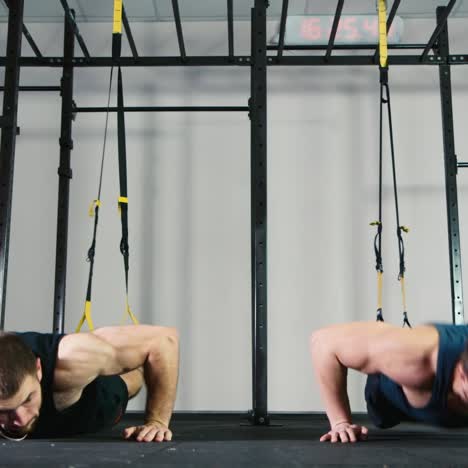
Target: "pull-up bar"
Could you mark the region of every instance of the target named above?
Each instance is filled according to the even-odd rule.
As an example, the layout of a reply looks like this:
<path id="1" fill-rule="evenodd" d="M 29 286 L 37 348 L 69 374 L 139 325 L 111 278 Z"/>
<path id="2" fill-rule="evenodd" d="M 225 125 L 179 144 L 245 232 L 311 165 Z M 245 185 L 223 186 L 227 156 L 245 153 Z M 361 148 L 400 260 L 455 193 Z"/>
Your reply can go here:
<path id="1" fill-rule="evenodd" d="M 179 106 L 175 107 L 163 106 L 156 107 L 148 106 L 139 107 L 133 106 L 128 106 L 124 108 L 124 112 L 249 112 L 249 106 Z M 115 112 L 119 111 L 117 107 L 76 107 L 72 112 L 83 113 Z"/>

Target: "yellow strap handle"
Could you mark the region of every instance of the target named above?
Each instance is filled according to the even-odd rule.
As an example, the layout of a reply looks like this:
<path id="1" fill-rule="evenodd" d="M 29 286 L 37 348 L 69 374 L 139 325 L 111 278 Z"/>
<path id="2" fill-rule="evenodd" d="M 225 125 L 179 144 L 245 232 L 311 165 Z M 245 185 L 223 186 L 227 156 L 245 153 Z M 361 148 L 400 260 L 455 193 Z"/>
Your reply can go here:
<path id="1" fill-rule="evenodd" d="M 114 0 L 114 6 L 113 27 L 113 34 L 122 34 L 122 4 L 122 0 Z"/>
<path id="2" fill-rule="evenodd" d="M 121 214 L 121 205 L 123 204 L 127 204 L 128 206 L 128 198 L 126 197 L 121 197 L 121 195 L 118 199 L 118 206 L 119 214 Z"/>
<path id="3" fill-rule="evenodd" d="M 75 331 L 76 333 L 80 332 L 81 329 L 85 321 L 85 319 L 87 323 L 90 331 L 94 330 L 94 326 L 91 315 L 91 303 L 90 301 L 86 301 L 83 315 Z"/>
<path id="4" fill-rule="evenodd" d="M 124 324 L 126 321 L 127 314 L 128 315 L 133 323 L 133 324 L 138 325 L 139 323 L 138 319 L 136 317 L 131 310 L 130 306 L 129 305 L 128 297 L 127 295 L 126 302 L 126 311 L 125 311 L 121 321 L 121 324 Z"/>
<path id="5" fill-rule="evenodd" d="M 387 19 L 386 0 L 378 0 L 378 12 L 379 34 L 379 43 L 380 63 L 380 67 L 384 68 L 388 66 L 388 53 L 387 30 Z"/>
<path id="6" fill-rule="evenodd" d="M 101 205 L 101 201 L 97 199 L 95 200 L 93 200 L 90 206 L 89 211 L 89 216 L 92 217 L 94 216 L 95 212 L 95 207 L 100 207 Z"/>

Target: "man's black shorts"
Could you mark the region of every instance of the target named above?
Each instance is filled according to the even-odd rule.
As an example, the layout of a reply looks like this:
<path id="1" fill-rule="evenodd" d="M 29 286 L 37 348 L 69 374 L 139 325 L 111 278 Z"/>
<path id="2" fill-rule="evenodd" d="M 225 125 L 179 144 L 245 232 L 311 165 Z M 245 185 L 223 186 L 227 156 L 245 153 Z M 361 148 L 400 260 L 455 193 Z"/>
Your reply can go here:
<path id="1" fill-rule="evenodd" d="M 111 427 L 117 424 L 125 412 L 129 398 L 127 385 L 120 376 L 101 376 L 96 379 L 84 389 L 82 398 L 88 409 L 83 411 L 83 417 L 85 418 L 86 432 L 96 432 L 102 429 Z"/>
<path id="2" fill-rule="evenodd" d="M 115 376 L 100 376 L 85 387 L 79 400 L 71 406 L 61 411 L 57 411 L 53 405 L 47 403 L 42 407 L 38 425 L 32 434 L 33 438 L 56 437 L 68 437 L 82 434 L 93 433 L 113 426 L 119 422 L 126 409 L 129 397 L 127 386 L 122 377 Z"/>

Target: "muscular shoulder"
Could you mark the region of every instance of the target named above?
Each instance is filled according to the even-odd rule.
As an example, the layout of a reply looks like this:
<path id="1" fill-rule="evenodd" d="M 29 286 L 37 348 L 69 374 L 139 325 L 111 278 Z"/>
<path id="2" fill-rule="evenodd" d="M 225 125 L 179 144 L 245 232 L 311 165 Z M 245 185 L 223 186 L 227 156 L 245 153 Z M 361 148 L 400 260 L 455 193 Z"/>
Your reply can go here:
<path id="1" fill-rule="evenodd" d="M 60 391 L 84 387 L 98 376 L 101 370 L 109 359 L 111 359 L 115 351 L 114 348 L 105 341 L 91 333 L 82 333 L 78 334 L 69 334 L 62 338 L 58 348 L 56 364 L 54 376 L 54 386 L 55 390 Z"/>

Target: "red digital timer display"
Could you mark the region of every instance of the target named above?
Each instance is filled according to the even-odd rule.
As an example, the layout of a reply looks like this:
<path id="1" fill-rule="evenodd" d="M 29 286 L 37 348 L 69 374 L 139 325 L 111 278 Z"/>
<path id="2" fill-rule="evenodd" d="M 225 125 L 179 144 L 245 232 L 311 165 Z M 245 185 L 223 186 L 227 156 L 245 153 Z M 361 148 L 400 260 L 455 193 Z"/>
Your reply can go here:
<path id="1" fill-rule="evenodd" d="M 287 20 L 285 38 L 285 44 L 290 45 L 322 45 L 328 43 L 334 20 L 334 16 L 289 16 Z M 377 15 L 343 15 L 340 19 L 335 39 L 335 44 L 377 44 L 379 39 L 379 27 Z M 393 44 L 400 43 L 403 30 L 403 20 L 396 16 L 388 33 L 388 43 Z"/>

